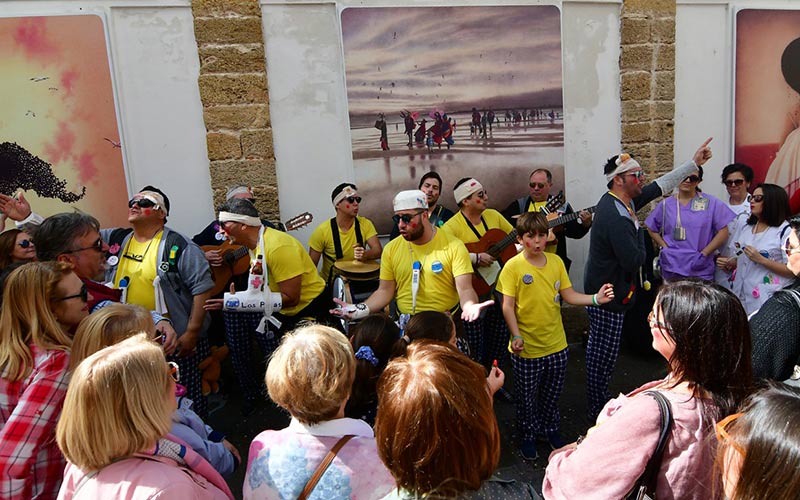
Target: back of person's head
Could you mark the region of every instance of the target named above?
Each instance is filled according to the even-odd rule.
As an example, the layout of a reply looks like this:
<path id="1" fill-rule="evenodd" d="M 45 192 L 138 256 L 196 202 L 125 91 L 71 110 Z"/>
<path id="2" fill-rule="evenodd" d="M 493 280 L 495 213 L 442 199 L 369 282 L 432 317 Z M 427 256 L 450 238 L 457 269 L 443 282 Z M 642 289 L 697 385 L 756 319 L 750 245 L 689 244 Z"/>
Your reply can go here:
<path id="1" fill-rule="evenodd" d="M 107 306 L 91 314 L 82 320 L 77 329 L 74 337 L 71 352 L 71 365 L 73 369 L 85 358 L 106 347 L 110 346 L 139 333 L 146 333 L 151 339 L 154 330 L 154 326 L 151 314 L 144 307 L 133 304 L 116 303 Z"/>
<path id="2" fill-rule="evenodd" d="M 392 357 L 401 356 L 405 355 L 407 348 L 413 341 L 425 339 L 438 341 L 449 343 L 453 341 L 455 327 L 452 319 L 449 314 L 437 311 L 423 311 L 412 316 L 406 324 L 403 332 L 403 336 L 396 341 L 392 353 Z"/>
<path id="3" fill-rule="evenodd" d="M 5 287 L 6 282 L 11 273 L 20 267 L 26 264 L 28 262 L 14 262 L 5 267 L 0 270 L 0 307 L 2 304 L 2 299 Z"/>
<path id="4" fill-rule="evenodd" d="M 391 357 L 392 348 L 400 335 L 399 327 L 386 314 L 372 314 L 361 321 L 353 327 L 351 341 L 352 348 L 355 353 L 355 375 L 352 386 L 352 390 L 346 408 L 346 414 L 357 418 L 362 416 L 375 400 L 377 380 Z"/>
<path id="5" fill-rule="evenodd" d="M 738 298 L 729 290 L 719 285 L 695 279 L 687 279 L 670 283 L 664 286 L 655 300 L 662 312 L 667 329 L 663 334 L 676 344 L 669 363 L 676 382 L 687 381 L 693 389 L 696 397 L 701 395 L 700 389 L 710 392 L 722 415 L 731 414 L 749 393 L 752 383 L 751 350 L 751 337 L 747 316 Z"/>
<path id="6" fill-rule="evenodd" d="M 90 215 L 80 212 L 60 213 L 46 218 L 39 226 L 36 231 L 35 243 L 37 258 L 41 261 L 55 260 L 58 256 L 75 250 L 74 241 L 84 236 L 91 231 L 99 231 L 100 227 L 97 219 Z"/>
<path id="7" fill-rule="evenodd" d="M 745 164 L 736 162 L 728 165 L 724 167 L 721 174 L 721 178 L 723 182 L 725 181 L 728 176 L 734 173 L 738 172 L 742 174 L 746 183 L 752 183 L 754 177 L 754 173 L 751 167 Z"/>
<path id="8" fill-rule="evenodd" d="M 160 347 L 144 334 L 139 334 L 96 352 L 80 363 L 73 373 L 67 392 L 62 413 L 56 428 L 56 441 L 67 460 L 85 471 L 98 470 L 115 460 L 146 450 L 169 432 L 174 408 L 174 387 L 164 355 Z"/>
<path id="9" fill-rule="evenodd" d="M 227 212 L 235 214 L 255 217 L 259 217 L 258 209 L 248 200 L 239 198 L 233 198 L 220 205 L 218 208 L 218 212 Z"/>
<path id="10" fill-rule="evenodd" d="M 0 372 L 6 380 L 21 380 L 28 376 L 33 366 L 33 360 L 28 344 L 32 343 L 42 349 L 68 350 L 71 344 L 71 339 L 63 330 L 50 305 L 57 295 L 56 288 L 60 280 L 72 271 L 67 264 L 56 262 L 30 262 L 13 271 L 8 277 L 5 284 L 2 307 L 0 309 Z"/>
<path id="11" fill-rule="evenodd" d="M 763 194 L 762 209 L 760 220 L 772 227 L 777 227 L 784 223 L 791 215 L 791 210 L 788 195 L 783 187 L 773 184 L 765 183 L 761 183 L 754 189 L 761 189 Z M 751 225 L 755 225 L 760 219 L 754 215 L 751 215 L 747 222 Z"/>
<path id="12" fill-rule="evenodd" d="M 752 395 L 745 404 L 743 414 L 724 427 L 728 437 L 721 439 L 717 455 L 717 469 L 721 471 L 726 494 L 728 500 L 795 500 L 800 490 L 800 426 L 796 423 L 800 412 L 800 389 L 782 383 L 774 382 L 767 387 Z"/>
<path id="13" fill-rule="evenodd" d="M 540 212 L 526 212 L 520 216 L 517 220 L 516 226 L 517 234 L 521 237 L 525 235 L 544 235 L 548 234 L 549 226 L 546 216 Z"/>
<path id="14" fill-rule="evenodd" d="M 18 234 L 22 233 L 22 231 L 16 228 L 13 228 L 0 232 L 0 271 L 12 263 L 12 255 L 16 246 L 16 239 Z"/>
<path id="15" fill-rule="evenodd" d="M 285 409 L 295 418 L 304 424 L 314 424 L 335 418 L 350 394 L 354 376 L 355 361 L 352 348 L 346 337 L 341 332 L 329 327 L 315 324 L 301 327 L 285 335 L 280 345 L 271 356 L 266 372 L 265 381 L 270 398 L 277 404 Z"/>
<path id="16" fill-rule="evenodd" d="M 483 481 L 491 477 L 499 461 L 500 453 L 499 431 L 487 386 L 483 367 L 467 358 L 451 345 L 435 341 L 421 340 L 410 345 L 406 356 L 393 359 L 386 368 L 378 384 L 379 405 L 375 428 L 379 456 L 397 481 L 398 487 L 418 496 L 428 495 L 449 498 L 468 490 L 477 490 Z"/>

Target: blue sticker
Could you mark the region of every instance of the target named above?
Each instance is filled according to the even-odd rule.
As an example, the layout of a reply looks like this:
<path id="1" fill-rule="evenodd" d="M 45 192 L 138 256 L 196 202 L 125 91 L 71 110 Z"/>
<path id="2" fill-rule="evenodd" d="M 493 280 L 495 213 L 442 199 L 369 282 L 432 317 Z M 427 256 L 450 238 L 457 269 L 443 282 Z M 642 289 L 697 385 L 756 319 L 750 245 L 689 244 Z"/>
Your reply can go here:
<path id="1" fill-rule="evenodd" d="M 560 294 L 557 293 L 554 298 L 554 303 L 559 304 L 560 304 Z"/>
<path id="2" fill-rule="evenodd" d="M 560 289 L 560 284 L 561 286 L 560 280 L 557 280 L 554 284 L 554 289 L 557 293 Z"/>
<path id="3" fill-rule="evenodd" d="M 434 261 L 431 266 L 431 269 L 435 274 L 439 274 L 443 272 L 443 264 L 439 261 Z"/>
<path id="4" fill-rule="evenodd" d="M 524 284 L 529 285 L 532 283 L 533 283 L 533 276 L 529 274 L 525 274 L 524 276 L 523 274 L 522 280 Z"/>

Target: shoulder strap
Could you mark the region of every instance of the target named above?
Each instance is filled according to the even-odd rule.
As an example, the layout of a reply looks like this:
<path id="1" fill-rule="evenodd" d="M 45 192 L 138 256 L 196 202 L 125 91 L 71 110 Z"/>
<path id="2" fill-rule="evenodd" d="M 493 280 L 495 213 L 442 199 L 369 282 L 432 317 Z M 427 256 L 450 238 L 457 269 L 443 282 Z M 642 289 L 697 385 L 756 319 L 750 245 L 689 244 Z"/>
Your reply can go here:
<path id="1" fill-rule="evenodd" d="M 661 417 L 661 425 L 659 439 L 654 453 L 648 461 L 644 471 L 637 482 L 639 489 L 643 487 L 646 488 L 646 492 L 650 494 L 651 498 L 655 498 L 656 485 L 657 481 L 657 473 L 660 468 L 663 454 L 673 421 L 671 407 L 671 405 L 664 395 L 657 391 L 647 391 L 644 393 L 654 398 L 658 404 Z"/>
<path id="2" fill-rule="evenodd" d="M 520 215 L 526 213 L 530 202 L 533 201 L 528 197 L 522 197 L 517 199 L 519 210 Z"/>
<path id="3" fill-rule="evenodd" d="M 782 241 L 787 230 L 791 227 L 789 223 L 784 222 L 784 226 L 782 230 L 781 231 L 779 238 Z"/>
<path id="4" fill-rule="evenodd" d="M 339 260 L 343 258 L 343 254 L 339 230 L 335 217 L 330 219 L 330 224 L 333 241 L 334 245 L 335 253 L 335 260 Z"/>
<path id="5" fill-rule="evenodd" d="M 161 260 L 162 263 L 168 263 L 170 271 L 175 269 L 181 253 L 188 243 L 184 237 L 179 232 L 165 229 L 165 231 L 168 231 L 164 244 Z"/>
<path id="6" fill-rule="evenodd" d="M 354 224 L 355 234 L 357 241 L 358 245 L 363 247 L 364 246 L 364 242 L 360 227 L 360 223 L 358 219 L 358 217 L 357 216 L 354 220 Z"/>
<path id="7" fill-rule="evenodd" d="M 134 230 L 131 228 L 117 228 L 112 230 L 110 234 L 106 243 L 110 246 L 112 246 L 115 244 L 121 245 L 125 239 L 127 235 L 131 233 Z"/>
<path id="8" fill-rule="evenodd" d="M 337 442 L 324 458 L 311 477 L 298 497 L 297 500 L 306 500 L 312 492 L 320 479 L 332 462 L 336 455 L 341 449 L 354 435 L 345 435 L 337 441 Z"/>

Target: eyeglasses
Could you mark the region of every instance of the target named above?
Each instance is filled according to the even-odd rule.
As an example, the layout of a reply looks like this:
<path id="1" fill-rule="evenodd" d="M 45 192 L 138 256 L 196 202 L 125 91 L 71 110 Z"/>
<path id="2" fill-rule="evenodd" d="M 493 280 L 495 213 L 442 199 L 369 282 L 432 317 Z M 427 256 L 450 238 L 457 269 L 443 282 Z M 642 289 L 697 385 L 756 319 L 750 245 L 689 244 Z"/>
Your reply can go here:
<path id="1" fill-rule="evenodd" d="M 665 324 L 657 321 L 655 314 L 651 311 L 648 316 L 648 320 L 650 328 L 655 328 L 666 331 L 669 331 L 669 327 Z"/>
<path id="2" fill-rule="evenodd" d="M 547 185 L 546 183 L 532 182 L 530 184 L 529 182 L 529 187 L 532 188 L 544 189 Z"/>
<path id="3" fill-rule="evenodd" d="M 360 204 L 362 200 L 362 197 L 358 196 L 350 196 L 343 199 L 345 200 L 352 204 L 354 203 L 358 203 Z"/>
<path id="4" fill-rule="evenodd" d="M 637 170 L 639 171 L 629 172 L 624 174 L 624 175 L 629 176 L 633 176 L 638 180 L 642 180 L 645 176 L 645 172 L 642 170 Z"/>
<path id="5" fill-rule="evenodd" d="M 85 284 L 83 284 L 78 294 L 63 297 L 55 299 L 56 302 L 64 301 L 76 298 L 80 298 L 82 302 L 88 302 L 88 290 Z"/>
<path id="6" fill-rule="evenodd" d="M 404 214 L 400 215 L 396 214 L 392 218 L 395 224 L 399 224 L 401 221 L 405 224 L 409 224 L 412 220 L 423 213 L 424 213 L 424 209 L 414 214 Z"/>
<path id="7" fill-rule="evenodd" d="M 743 185 L 744 181 L 744 179 L 735 179 L 731 180 L 727 180 L 723 181 L 724 184 L 729 187 L 735 186 L 739 186 Z"/>
<path id="8" fill-rule="evenodd" d="M 744 455 L 746 450 L 732 439 L 727 431 L 727 427 L 733 422 L 743 415 L 743 413 L 736 413 L 728 416 L 718 422 L 715 426 L 715 432 L 717 440 L 721 442 L 729 441 L 732 447 L 737 450 L 740 454 Z"/>
<path id="9" fill-rule="evenodd" d="M 98 238 L 92 245 L 64 252 L 66 254 L 75 253 L 86 250 L 91 250 L 89 249 L 95 250 L 99 252 L 103 252 L 103 245 L 104 243 L 101 237 Z"/>
<path id="10" fill-rule="evenodd" d="M 156 203 L 146 198 L 140 198 L 136 199 L 131 199 L 128 203 L 128 207 L 131 208 L 135 205 L 137 205 L 141 208 L 151 208 L 156 206 Z"/>
<path id="11" fill-rule="evenodd" d="M 762 202 L 764 198 L 764 196 L 763 194 L 759 194 L 757 195 L 752 195 L 750 198 L 751 201 L 758 203 Z"/>
<path id="12" fill-rule="evenodd" d="M 684 179 L 684 182 L 689 181 L 687 182 L 693 183 L 698 182 L 701 180 L 703 180 L 697 175 L 693 175 L 695 174 L 688 176 Z"/>
<path id="13" fill-rule="evenodd" d="M 33 242 L 29 239 L 25 239 L 18 242 L 18 244 L 21 248 L 26 249 L 32 246 L 33 246 Z"/>
<path id="14" fill-rule="evenodd" d="M 177 383 L 180 381 L 180 370 L 178 365 L 174 362 L 168 362 L 168 372 L 173 381 Z"/>
<path id="15" fill-rule="evenodd" d="M 789 256 L 800 252 L 800 248 L 793 248 L 793 246 L 790 239 L 787 239 L 784 245 L 784 250 L 788 257 Z"/>

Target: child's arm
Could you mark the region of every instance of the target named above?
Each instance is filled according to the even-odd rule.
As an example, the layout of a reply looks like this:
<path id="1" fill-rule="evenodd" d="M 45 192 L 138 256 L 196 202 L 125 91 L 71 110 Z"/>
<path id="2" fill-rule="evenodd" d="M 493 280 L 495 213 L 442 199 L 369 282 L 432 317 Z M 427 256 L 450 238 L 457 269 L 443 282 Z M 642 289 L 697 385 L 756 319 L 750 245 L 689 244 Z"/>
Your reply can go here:
<path id="1" fill-rule="evenodd" d="M 597 294 L 592 295 L 577 293 L 572 287 L 559 290 L 563 299 L 568 303 L 574 305 L 582 305 L 586 306 L 591 305 L 598 305 L 605 304 L 612 301 L 614 298 L 613 286 L 609 283 L 605 283 L 600 289 Z"/>
<path id="2" fill-rule="evenodd" d="M 523 338 L 520 334 L 515 313 L 515 307 L 516 301 L 514 296 L 504 295 L 503 293 L 502 307 L 503 315 L 505 319 L 512 337 L 511 347 L 515 354 L 522 351 L 524 346 Z"/>

